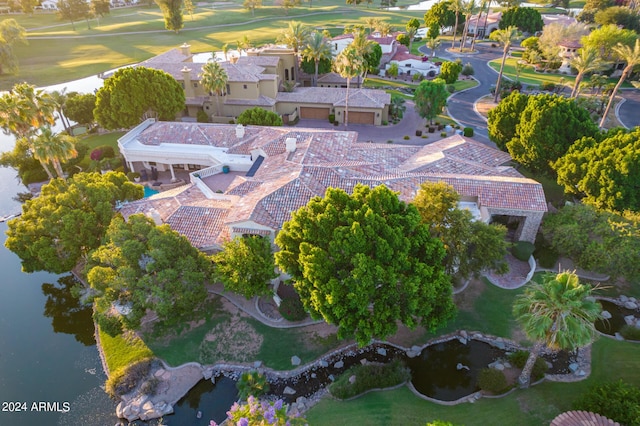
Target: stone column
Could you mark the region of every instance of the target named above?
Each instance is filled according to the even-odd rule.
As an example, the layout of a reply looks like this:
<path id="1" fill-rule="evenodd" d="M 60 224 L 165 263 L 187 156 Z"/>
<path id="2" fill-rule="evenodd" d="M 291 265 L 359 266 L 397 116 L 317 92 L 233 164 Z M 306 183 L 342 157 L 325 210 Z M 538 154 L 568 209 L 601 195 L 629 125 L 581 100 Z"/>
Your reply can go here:
<path id="1" fill-rule="evenodd" d="M 171 182 L 173 183 L 177 181 L 176 177 L 175 176 L 174 169 L 172 164 L 169 164 L 169 166 L 172 178 L 171 177 Z"/>

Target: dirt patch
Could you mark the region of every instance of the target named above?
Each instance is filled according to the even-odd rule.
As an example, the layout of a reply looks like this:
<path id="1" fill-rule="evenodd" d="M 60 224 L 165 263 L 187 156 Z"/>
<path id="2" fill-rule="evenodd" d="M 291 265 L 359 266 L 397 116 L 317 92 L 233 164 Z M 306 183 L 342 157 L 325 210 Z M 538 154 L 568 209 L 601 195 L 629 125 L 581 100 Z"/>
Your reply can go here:
<path id="1" fill-rule="evenodd" d="M 493 102 L 493 95 L 487 95 L 478 99 L 475 105 L 477 110 L 479 114 L 486 118 L 489 111 L 494 108 L 497 104 Z"/>
<path id="2" fill-rule="evenodd" d="M 259 352 L 264 339 L 254 328 L 239 315 L 235 315 L 229 319 L 216 325 L 205 337 L 200 346 L 199 362 L 209 364 L 222 361 L 249 362 L 255 359 Z"/>
<path id="3" fill-rule="evenodd" d="M 475 303 L 477 299 L 485 290 L 486 286 L 485 282 L 480 279 L 472 278 L 469 283 L 465 290 L 458 294 L 454 295 L 454 301 L 459 310 L 471 311 L 474 310 Z"/>
<path id="4" fill-rule="evenodd" d="M 391 343 L 399 345 L 404 347 L 409 348 L 414 345 L 420 345 L 425 344 L 427 331 L 424 327 L 418 326 L 413 330 L 410 329 L 401 323 L 398 322 L 398 331 L 394 335 L 389 337 L 385 339 Z"/>

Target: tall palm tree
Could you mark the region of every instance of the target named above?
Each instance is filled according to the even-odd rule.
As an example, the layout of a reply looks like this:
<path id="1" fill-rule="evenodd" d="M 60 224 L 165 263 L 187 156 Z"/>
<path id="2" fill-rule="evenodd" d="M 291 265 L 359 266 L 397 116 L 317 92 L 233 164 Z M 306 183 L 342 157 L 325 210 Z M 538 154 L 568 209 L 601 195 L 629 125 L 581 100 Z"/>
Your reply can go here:
<path id="1" fill-rule="evenodd" d="M 367 25 L 369 32 L 369 34 L 372 34 L 374 27 L 375 29 L 380 21 L 380 19 L 375 17 L 368 17 L 364 19 L 366 25 Z"/>
<path id="2" fill-rule="evenodd" d="M 230 49 L 230 47 L 228 43 L 226 43 L 222 46 L 221 50 L 224 56 L 226 62 L 227 60 L 228 62 L 228 53 Z M 215 58 L 215 53 L 214 56 Z"/>
<path id="3" fill-rule="evenodd" d="M 459 16 L 460 12 L 464 9 L 463 8 L 462 0 L 452 0 L 449 4 L 449 10 L 453 11 L 455 14 L 455 23 L 453 32 L 452 43 L 451 48 L 453 49 L 455 46 L 455 40 L 458 26 Z"/>
<path id="4" fill-rule="evenodd" d="M 30 143 L 32 136 L 36 134 L 39 128 L 48 125 L 52 125 L 56 122 L 54 115 L 56 107 L 55 103 L 49 94 L 40 89 L 36 90 L 35 86 L 25 83 L 15 84 L 12 90 L 0 97 L 0 127 L 7 133 L 12 134 L 18 139 L 24 138 Z"/>
<path id="5" fill-rule="evenodd" d="M 350 45 L 345 48 L 336 58 L 334 62 L 334 70 L 342 76 L 342 77 L 347 79 L 347 88 L 345 102 L 345 107 L 344 124 L 346 128 L 348 125 L 348 106 L 349 94 L 350 80 L 355 77 L 360 75 L 365 67 L 364 60 L 354 47 Z"/>
<path id="6" fill-rule="evenodd" d="M 479 28 L 480 20 L 482 19 L 482 15 L 484 11 L 485 7 L 487 7 L 490 2 L 490 0 L 483 0 L 481 1 L 480 10 L 478 16 L 476 20 L 475 28 L 474 32 L 474 36 L 472 40 L 471 47 L 472 52 L 474 49 L 477 38 L 479 32 Z M 486 16 L 488 16 L 488 8 L 487 11 Z M 486 23 L 486 19 L 485 17 L 485 21 Z"/>
<path id="7" fill-rule="evenodd" d="M 369 40 L 367 35 L 364 30 L 360 29 L 355 29 L 352 34 L 353 36 L 353 41 L 348 45 L 354 48 L 359 56 L 363 58 L 364 62 L 364 67 L 362 73 L 366 78 L 366 74 L 368 71 L 368 65 L 366 60 L 367 56 L 371 54 L 373 50 L 375 43 L 371 40 Z M 360 80 L 361 74 L 358 77 L 358 82 L 357 86 L 360 87 Z"/>
<path id="8" fill-rule="evenodd" d="M 392 33 L 393 31 L 393 27 L 387 22 L 383 21 L 379 21 L 376 27 L 375 28 L 378 33 L 379 33 L 381 37 L 385 37 Z"/>
<path id="9" fill-rule="evenodd" d="M 596 337 L 595 321 L 601 318 L 602 309 L 600 304 L 590 297 L 592 293 L 592 287 L 580 283 L 576 273 L 565 272 L 557 274 L 549 273 L 544 276 L 542 284 L 533 283 L 528 286 L 524 293 L 516 297 L 513 308 L 514 315 L 523 328 L 528 338 L 536 342 L 524 367 L 519 380 L 521 386 L 525 387 L 529 386 L 531 372 L 536 359 L 544 346 L 553 350 L 572 350 L 590 344 Z"/>
<path id="10" fill-rule="evenodd" d="M 599 49 L 592 46 L 590 47 L 584 47 L 579 50 L 577 55 L 571 61 L 571 66 L 578 71 L 570 97 L 577 97 L 580 83 L 586 73 L 596 72 L 603 69 L 606 65 L 606 62 L 601 59 Z"/>
<path id="11" fill-rule="evenodd" d="M 328 42 L 322 33 L 314 31 L 308 39 L 307 44 L 302 53 L 302 56 L 309 61 L 314 60 L 315 70 L 313 82 L 313 87 L 317 86 L 319 64 L 321 60 L 332 58 L 331 48 Z"/>
<path id="12" fill-rule="evenodd" d="M 70 135 L 70 124 L 67 118 L 64 114 L 64 110 L 67 98 L 66 87 L 59 91 L 54 91 L 50 92 L 50 96 L 55 104 L 55 108 L 59 118 L 66 132 Z"/>
<path id="13" fill-rule="evenodd" d="M 228 82 L 228 77 L 224 68 L 217 62 L 209 61 L 202 68 L 201 74 L 199 75 L 201 83 L 208 92 L 216 94 L 216 99 L 217 109 L 216 113 L 219 117 L 221 115 L 219 99 L 226 91 L 226 87 Z"/>
<path id="14" fill-rule="evenodd" d="M 437 38 L 430 38 L 432 39 L 428 39 L 426 43 L 426 47 L 432 51 L 432 57 L 436 57 L 436 50 L 440 47 L 441 43 L 441 40 Z"/>
<path id="15" fill-rule="evenodd" d="M 494 103 L 498 102 L 500 91 L 500 85 L 503 73 L 505 61 L 510 48 L 513 42 L 517 41 L 520 36 L 518 29 L 514 26 L 510 26 L 505 29 L 495 31 L 490 35 L 490 39 L 498 42 L 503 45 L 503 55 L 500 69 L 496 85 L 494 99 Z"/>
<path id="16" fill-rule="evenodd" d="M 620 60 L 627 63 L 618 82 L 611 93 L 608 103 L 601 120 L 599 126 L 601 129 L 603 127 L 618 90 L 622 84 L 631 73 L 634 67 L 640 64 L 640 39 L 636 39 L 634 48 L 619 43 L 613 50 Z"/>
<path id="17" fill-rule="evenodd" d="M 61 166 L 62 162 L 69 160 L 77 156 L 77 151 L 75 148 L 76 138 L 65 134 L 55 134 L 48 126 L 40 129 L 40 134 L 35 137 L 33 141 L 33 156 L 40 162 L 50 178 L 54 178 L 48 168 L 47 163 L 52 163 L 59 178 L 64 178 L 64 173 Z"/>
<path id="18" fill-rule="evenodd" d="M 299 65 L 298 62 L 300 49 L 303 49 L 307 42 L 310 32 L 309 28 L 302 23 L 297 21 L 290 21 L 288 26 L 278 38 L 278 42 L 283 43 L 294 51 L 294 63 L 295 75 L 293 79 L 296 82 L 298 78 L 298 69 Z"/>
<path id="19" fill-rule="evenodd" d="M 407 32 L 407 36 L 409 39 L 409 53 L 411 53 L 412 48 L 412 44 L 418 29 L 416 27 L 410 26 L 406 28 Z"/>
<path id="20" fill-rule="evenodd" d="M 469 0 L 463 3 L 463 11 L 465 18 L 465 23 L 461 40 L 460 47 L 460 52 L 462 52 L 465 44 L 468 33 L 468 29 L 471 17 L 476 8 L 475 0 Z"/>
<path id="21" fill-rule="evenodd" d="M 486 33 L 488 18 L 490 11 L 492 0 L 488 0 L 487 8 L 487 12 L 485 16 L 483 27 L 483 38 L 485 38 L 487 37 Z"/>

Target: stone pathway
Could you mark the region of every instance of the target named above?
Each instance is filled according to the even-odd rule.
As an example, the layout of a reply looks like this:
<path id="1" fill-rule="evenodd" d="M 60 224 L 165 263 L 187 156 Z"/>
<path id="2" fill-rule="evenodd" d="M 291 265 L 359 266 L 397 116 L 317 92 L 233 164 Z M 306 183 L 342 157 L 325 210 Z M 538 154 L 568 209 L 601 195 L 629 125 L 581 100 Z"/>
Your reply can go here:
<path id="1" fill-rule="evenodd" d="M 515 258 L 511 253 L 507 253 L 506 258 L 510 270 L 504 275 L 499 275 L 493 271 L 489 271 L 483 274 L 491 283 L 501 288 L 508 289 L 516 289 L 526 284 L 527 282 L 526 278 L 531 269 L 528 262 L 521 261 Z"/>

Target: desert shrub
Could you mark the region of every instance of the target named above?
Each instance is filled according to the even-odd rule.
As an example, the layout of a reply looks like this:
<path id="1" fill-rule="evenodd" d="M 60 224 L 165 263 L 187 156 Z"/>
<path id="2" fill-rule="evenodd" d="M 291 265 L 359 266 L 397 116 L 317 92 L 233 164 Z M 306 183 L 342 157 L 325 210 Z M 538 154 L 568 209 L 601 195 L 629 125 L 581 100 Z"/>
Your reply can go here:
<path id="1" fill-rule="evenodd" d="M 449 84 L 446 86 L 446 90 L 450 93 L 454 93 L 455 91 L 455 86 L 453 84 Z"/>
<path id="2" fill-rule="evenodd" d="M 422 130 L 416 130 L 416 136 L 422 136 Z"/>
<path id="3" fill-rule="evenodd" d="M 535 362 L 532 372 L 531 377 L 534 382 L 542 378 L 548 369 L 548 366 L 546 362 L 543 358 L 538 357 Z M 509 361 L 516 367 L 522 369 L 525 365 L 529 355 L 529 351 L 517 351 L 509 356 Z"/>
<path id="4" fill-rule="evenodd" d="M 462 69 L 461 74 L 465 76 L 470 76 L 474 75 L 475 72 L 473 66 L 469 63 L 468 63 L 464 65 Z"/>
<path id="5" fill-rule="evenodd" d="M 542 232 L 539 232 L 536 238 L 535 245 L 535 249 L 533 253 L 534 257 L 538 262 L 541 267 L 550 269 L 555 267 L 559 257 L 558 251 L 547 241 Z"/>
<path id="6" fill-rule="evenodd" d="M 528 261 L 529 257 L 534 253 L 535 247 L 532 243 L 525 241 L 517 241 L 512 248 L 512 252 L 513 256 L 522 261 Z"/>
<path id="7" fill-rule="evenodd" d="M 334 123 L 335 121 L 335 114 L 329 114 L 328 119 L 328 120 L 330 123 Z"/>
<path id="8" fill-rule="evenodd" d="M 279 307 L 279 312 L 286 320 L 291 321 L 299 321 L 304 319 L 307 315 L 301 302 L 299 297 L 288 297 L 283 299 Z"/>
<path id="9" fill-rule="evenodd" d="M 554 91 L 556 86 L 553 82 L 543 82 L 540 86 L 541 91 L 542 90 L 549 91 Z"/>
<path id="10" fill-rule="evenodd" d="M 402 138 L 405 140 L 409 140 L 410 138 L 410 136 L 408 135 L 406 135 Z"/>
<path id="11" fill-rule="evenodd" d="M 620 381 L 594 385 L 574 402 L 573 407 L 576 410 L 583 410 L 597 413 L 602 415 L 621 424 L 630 425 L 640 425 L 640 388 L 636 387 L 621 380 Z"/>
<path id="12" fill-rule="evenodd" d="M 473 128 L 469 127 L 465 127 L 463 130 L 463 135 L 466 137 L 472 137 L 474 136 L 474 132 Z"/>
<path id="13" fill-rule="evenodd" d="M 205 123 L 208 123 L 209 121 L 209 117 L 205 111 L 199 110 L 197 113 L 197 118 L 196 116 L 197 122 Z"/>
<path id="14" fill-rule="evenodd" d="M 445 132 L 441 132 L 440 135 L 442 137 L 447 137 L 447 133 Z"/>
<path id="15" fill-rule="evenodd" d="M 637 327 L 633 325 L 626 324 L 620 329 L 620 333 L 625 339 L 630 340 L 640 341 L 640 328 Z"/>
<path id="16" fill-rule="evenodd" d="M 257 371 L 247 371 L 242 374 L 236 385 L 238 392 L 238 399 L 245 400 L 251 395 L 255 397 L 261 396 L 269 391 L 269 385 L 265 375 Z"/>
<path id="17" fill-rule="evenodd" d="M 105 385 L 106 392 L 113 398 L 117 398 L 130 392 L 136 388 L 148 375 L 154 359 L 148 358 L 111 373 Z"/>
<path id="18" fill-rule="evenodd" d="M 417 73 L 413 75 L 412 79 L 414 82 L 418 82 L 422 80 L 423 78 L 422 74 L 418 73 Z"/>
<path id="19" fill-rule="evenodd" d="M 376 364 L 360 365 L 353 367 L 342 374 L 329 388 L 330 393 L 337 398 L 342 399 L 347 399 L 361 394 L 371 389 L 391 387 L 406 382 L 410 377 L 410 371 L 400 360 L 395 360 L 387 364 Z M 355 376 L 355 382 L 350 384 L 349 377 Z"/>
<path id="20" fill-rule="evenodd" d="M 492 368 L 485 368 L 480 371 L 478 378 L 478 385 L 481 390 L 490 392 L 494 394 L 500 394 L 504 392 L 507 387 L 507 383 L 506 378 L 503 372 Z"/>

